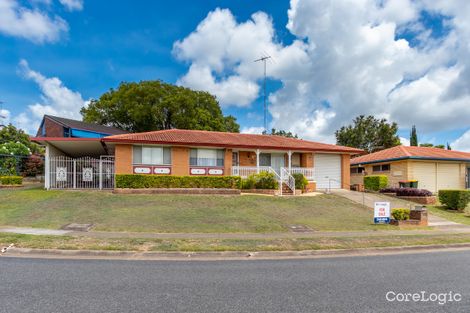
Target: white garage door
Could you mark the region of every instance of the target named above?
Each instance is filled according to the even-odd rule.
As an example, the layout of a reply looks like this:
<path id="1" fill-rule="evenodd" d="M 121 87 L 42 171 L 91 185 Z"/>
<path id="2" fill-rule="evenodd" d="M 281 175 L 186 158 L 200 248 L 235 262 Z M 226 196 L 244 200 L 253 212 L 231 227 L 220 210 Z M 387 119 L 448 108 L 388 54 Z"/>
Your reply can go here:
<path id="1" fill-rule="evenodd" d="M 425 189 L 430 190 L 428 191 L 436 192 L 436 163 L 414 162 L 413 168 L 413 178 L 418 180 L 418 188 Z"/>
<path id="2" fill-rule="evenodd" d="M 452 164 L 438 163 L 437 170 L 437 190 L 444 189 L 459 189 L 464 187 L 460 181 L 460 164 Z"/>
<path id="3" fill-rule="evenodd" d="M 341 156 L 332 154 L 315 154 L 314 158 L 315 178 L 317 186 L 317 189 L 324 189 L 331 188 L 337 189 L 341 188 Z"/>

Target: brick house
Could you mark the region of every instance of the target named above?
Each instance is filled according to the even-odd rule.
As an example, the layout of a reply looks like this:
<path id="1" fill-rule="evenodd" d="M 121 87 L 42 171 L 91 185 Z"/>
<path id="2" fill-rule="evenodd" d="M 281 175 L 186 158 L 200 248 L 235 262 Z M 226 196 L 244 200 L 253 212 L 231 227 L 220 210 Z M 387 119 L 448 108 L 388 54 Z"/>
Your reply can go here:
<path id="1" fill-rule="evenodd" d="M 441 189 L 459 189 L 470 188 L 470 153 L 427 147 L 403 146 L 397 146 L 391 148 L 351 159 L 351 184 L 363 184 L 363 177 L 366 175 L 387 175 L 390 187 L 398 187 L 400 181 L 418 180 L 418 188 L 421 188 L 436 192 Z"/>
<path id="2" fill-rule="evenodd" d="M 191 175 L 213 176 L 232 175 L 245 177 L 253 173 L 269 171 L 278 176 L 302 173 L 309 181 L 309 190 L 332 188 L 349 188 L 350 178 L 350 157 L 363 152 L 359 149 L 277 136 L 190 130 L 171 129 L 151 132 L 113 135 L 100 138 L 35 138 L 36 141 L 46 145 L 46 159 L 56 157 L 98 157 L 108 156 L 114 158 L 114 174 L 174 175 L 180 176 Z M 52 166 L 46 175 L 51 177 L 45 188 L 51 188 L 55 178 Z"/>

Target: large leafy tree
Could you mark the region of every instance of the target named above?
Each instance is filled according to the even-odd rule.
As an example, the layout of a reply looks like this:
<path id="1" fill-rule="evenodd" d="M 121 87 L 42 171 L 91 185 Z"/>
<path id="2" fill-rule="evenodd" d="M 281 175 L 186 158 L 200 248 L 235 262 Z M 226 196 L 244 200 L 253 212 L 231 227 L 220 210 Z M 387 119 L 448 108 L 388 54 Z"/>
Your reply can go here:
<path id="1" fill-rule="evenodd" d="M 239 132 L 239 127 L 234 116 L 224 116 L 216 98 L 207 92 L 195 91 L 186 88 L 164 83 L 160 81 L 142 81 L 138 83 L 121 83 L 117 90 L 112 89 L 104 94 L 97 100 L 92 100 L 90 104 L 81 110 L 84 121 L 108 125 L 132 132 L 139 132 L 177 128 L 182 129 L 205 130 Z"/>
<path id="2" fill-rule="evenodd" d="M 339 145 L 347 146 L 362 149 L 370 153 L 396 146 L 401 144 L 397 134 L 398 126 L 396 123 L 390 123 L 385 119 L 378 119 L 373 116 L 366 116 L 362 115 L 355 118 L 352 125 L 344 126 L 335 132 L 337 143 Z"/>
<path id="3" fill-rule="evenodd" d="M 22 130 L 15 127 L 11 124 L 10 124 L 0 129 L 0 145 L 5 144 L 10 145 L 13 143 L 19 143 L 25 146 L 29 149 L 29 152 L 35 154 L 39 154 L 43 152 L 41 147 L 35 143 L 31 142 L 29 135 Z"/>

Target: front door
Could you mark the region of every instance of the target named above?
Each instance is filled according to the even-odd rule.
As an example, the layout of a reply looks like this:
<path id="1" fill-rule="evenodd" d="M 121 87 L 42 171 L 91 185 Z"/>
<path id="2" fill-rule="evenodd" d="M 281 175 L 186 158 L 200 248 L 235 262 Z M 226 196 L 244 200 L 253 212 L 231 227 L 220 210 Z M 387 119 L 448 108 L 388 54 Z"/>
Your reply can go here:
<path id="1" fill-rule="evenodd" d="M 285 161 L 284 154 L 277 154 L 273 153 L 272 155 L 271 153 L 271 166 L 279 175 L 280 173 L 280 171 L 281 167 L 285 167 Z"/>

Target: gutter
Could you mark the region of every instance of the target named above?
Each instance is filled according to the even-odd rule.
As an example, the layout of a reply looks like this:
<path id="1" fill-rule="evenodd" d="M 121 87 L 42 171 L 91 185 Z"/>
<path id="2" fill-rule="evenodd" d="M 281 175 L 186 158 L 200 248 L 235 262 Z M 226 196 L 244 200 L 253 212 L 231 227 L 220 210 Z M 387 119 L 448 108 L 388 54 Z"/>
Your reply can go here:
<path id="1" fill-rule="evenodd" d="M 360 165 L 372 164 L 377 163 L 390 162 L 404 160 L 421 160 L 442 161 L 453 161 L 466 162 L 470 163 L 470 159 L 454 158 L 443 158 L 427 157 L 411 156 L 408 156 L 404 157 L 394 158 L 388 159 L 384 159 L 365 162 L 358 162 L 352 163 L 351 161 L 351 166 Z"/>

